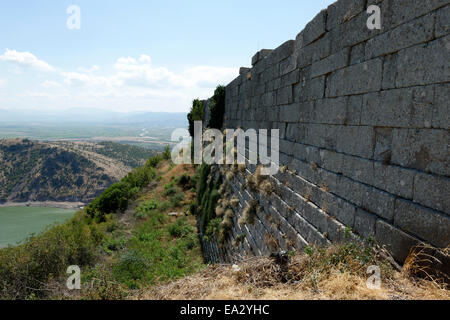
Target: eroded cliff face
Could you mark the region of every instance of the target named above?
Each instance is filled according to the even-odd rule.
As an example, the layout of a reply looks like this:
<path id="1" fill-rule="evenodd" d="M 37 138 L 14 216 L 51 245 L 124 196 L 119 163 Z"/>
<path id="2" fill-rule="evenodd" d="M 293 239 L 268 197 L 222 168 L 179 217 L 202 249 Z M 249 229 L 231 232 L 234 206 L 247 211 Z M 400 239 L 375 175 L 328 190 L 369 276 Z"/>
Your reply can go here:
<path id="1" fill-rule="evenodd" d="M 215 176 L 221 169 L 224 182 L 221 208 L 228 211 L 228 237 L 219 241 L 204 242 L 204 247 L 210 260 L 232 260 L 251 255 L 265 255 L 275 250 L 300 250 L 308 245 L 321 245 L 359 237 L 372 239 L 385 246 L 398 262 L 403 262 L 414 245 L 424 242 L 438 248 L 446 248 L 450 243 L 450 217 L 449 88 L 450 72 L 449 1 L 389 0 L 380 1 L 340 0 L 318 14 L 294 40 L 287 41 L 275 50 L 262 50 L 252 58 L 253 68 L 242 68 L 239 76 L 226 87 L 225 129 L 280 129 L 280 173 L 264 179 L 265 187 L 258 180 L 257 165 L 248 165 L 242 168 L 221 166 L 212 169 Z M 368 30 L 366 23 L 369 16 L 365 10 L 369 4 L 377 4 L 381 10 L 382 19 L 381 30 Z M 253 219 L 248 220 L 249 208 Z"/>

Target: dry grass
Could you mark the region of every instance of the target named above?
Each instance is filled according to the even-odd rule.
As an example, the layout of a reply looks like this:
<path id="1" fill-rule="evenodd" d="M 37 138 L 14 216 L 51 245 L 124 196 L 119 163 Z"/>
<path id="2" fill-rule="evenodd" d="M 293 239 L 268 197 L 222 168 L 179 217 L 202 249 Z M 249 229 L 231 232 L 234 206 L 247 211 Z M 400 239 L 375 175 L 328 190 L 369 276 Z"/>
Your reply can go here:
<path id="1" fill-rule="evenodd" d="M 139 299 L 164 300 L 181 300 L 185 299 L 202 300 L 249 300 L 253 299 L 262 300 L 414 300 L 450 300 L 450 291 L 435 282 L 410 278 L 407 274 L 396 271 L 392 268 L 376 253 L 355 247 L 348 251 L 348 245 L 335 245 L 320 251 L 316 249 L 314 253 L 297 255 L 291 258 L 287 264 L 282 265 L 269 258 L 250 258 L 239 265 L 239 271 L 234 271 L 230 265 L 214 265 L 207 267 L 204 271 L 178 281 L 141 291 L 135 298 Z M 366 274 L 367 267 L 373 264 L 379 265 L 382 271 L 382 284 L 380 289 L 371 289 L 367 287 L 366 282 L 369 275 Z"/>

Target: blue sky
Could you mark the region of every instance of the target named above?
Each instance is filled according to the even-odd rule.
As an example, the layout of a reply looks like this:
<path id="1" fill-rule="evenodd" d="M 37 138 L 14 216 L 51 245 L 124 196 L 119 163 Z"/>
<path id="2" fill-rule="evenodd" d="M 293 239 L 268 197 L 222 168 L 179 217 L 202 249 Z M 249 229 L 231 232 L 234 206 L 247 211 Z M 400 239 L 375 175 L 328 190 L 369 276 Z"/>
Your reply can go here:
<path id="1" fill-rule="evenodd" d="M 334 1 L 330 0 L 265 1 L 243 0 L 211 1 L 93 0 L 56 1 L 52 0 L 16 0 L 0 2 L 0 109 L 64 110 L 77 108 L 84 109 L 94 108 L 126 112 L 139 110 L 154 111 L 188 111 L 191 99 L 209 97 L 218 83 L 226 84 L 237 76 L 239 66 L 249 66 L 252 55 L 258 50 L 264 48 L 274 48 L 289 39 L 293 39 L 316 14 Z M 81 11 L 81 28 L 77 30 L 68 30 L 66 23 L 70 15 L 66 11 L 70 5 L 77 5 Z"/>

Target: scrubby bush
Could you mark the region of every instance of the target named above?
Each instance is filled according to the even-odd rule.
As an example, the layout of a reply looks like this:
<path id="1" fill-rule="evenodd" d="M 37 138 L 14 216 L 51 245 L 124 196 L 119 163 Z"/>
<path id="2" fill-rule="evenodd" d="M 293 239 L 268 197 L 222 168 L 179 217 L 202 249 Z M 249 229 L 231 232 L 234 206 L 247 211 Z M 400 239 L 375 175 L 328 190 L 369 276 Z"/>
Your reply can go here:
<path id="1" fill-rule="evenodd" d="M 128 207 L 129 201 L 133 199 L 142 188 L 148 185 L 155 176 L 155 171 L 151 166 L 146 166 L 135 169 L 119 182 L 114 184 L 107 189 L 86 208 L 87 215 L 99 221 L 105 221 L 105 215 L 118 212 L 124 212 Z"/>
<path id="2" fill-rule="evenodd" d="M 225 110 L 225 93 L 226 91 L 224 86 L 218 86 L 215 91 L 213 96 L 211 99 L 210 109 L 211 111 L 211 116 L 207 127 L 221 130 L 223 126 Z"/>
<path id="3" fill-rule="evenodd" d="M 189 126 L 189 132 L 192 138 L 194 135 L 194 122 L 197 121 L 203 121 L 204 117 L 204 106 L 203 102 L 197 99 L 193 101 L 191 109 L 188 115 L 187 115 Z"/>
<path id="4" fill-rule="evenodd" d="M 98 252 L 96 248 L 100 245 L 105 237 L 105 224 L 92 224 L 79 212 L 71 221 L 63 225 L 54 226 L 46 231 L 39 235 L 30 237 L 25 243 L 16 247 L 11 247 L 0 250 L 0 299 L 27 299 L 31 297 L 42 298 L 48 294 L 46 284 L 50 279 L 58 277 L 66 272 L 67 267 L 71 265 L 77 265 L 81 267 L 90 265 L 95 261 Z"/>

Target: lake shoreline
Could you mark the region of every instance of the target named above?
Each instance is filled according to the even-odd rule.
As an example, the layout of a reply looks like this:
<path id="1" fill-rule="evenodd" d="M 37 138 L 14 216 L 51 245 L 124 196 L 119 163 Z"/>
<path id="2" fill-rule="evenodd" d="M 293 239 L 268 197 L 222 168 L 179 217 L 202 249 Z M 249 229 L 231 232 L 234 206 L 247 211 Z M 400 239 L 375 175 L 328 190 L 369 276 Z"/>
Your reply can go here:
<path id="1" fill-rule="evenodd" d="M 8 202 L 1 204 L 0 203 L 0 208 L 9 207 L 45 207 L 61 209 L 80 209 L 84 208 L 87 204 L 80 202 L 65 202 L 45 201 L 41 202 L 37 201 L 32 201 L 28 202 Z"/>

